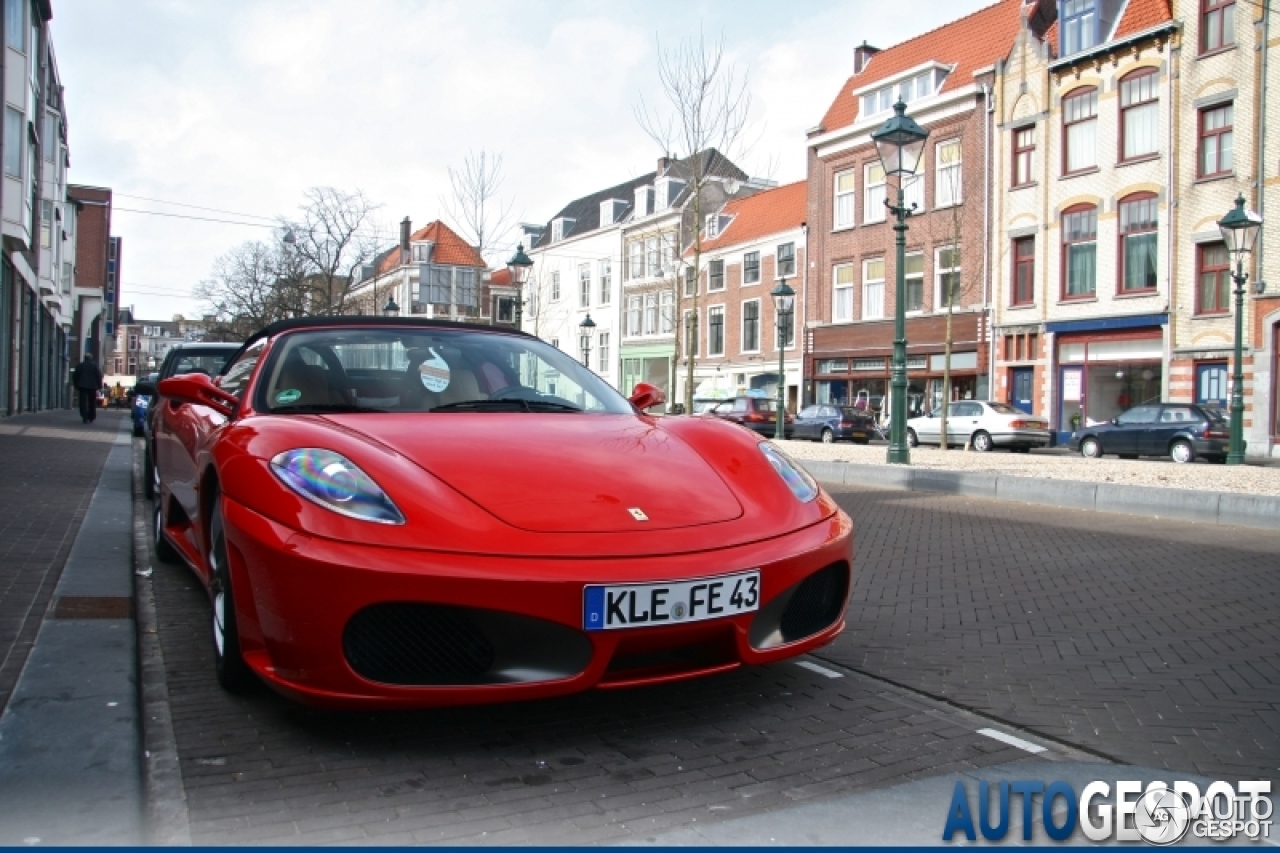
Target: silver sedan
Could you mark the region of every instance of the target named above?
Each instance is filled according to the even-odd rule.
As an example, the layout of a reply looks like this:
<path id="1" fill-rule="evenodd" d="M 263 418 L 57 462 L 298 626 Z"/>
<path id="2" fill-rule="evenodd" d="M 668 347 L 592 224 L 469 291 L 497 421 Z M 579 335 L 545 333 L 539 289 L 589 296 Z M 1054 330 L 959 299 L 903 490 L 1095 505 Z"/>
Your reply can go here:
<path id="1" fill-rule="evenodd" d="M 998 447 L 1004 447 L 1024 453 L 1033 447 L 1047 447 L 1051 441 L 1047 419 L 1029 414 L 1001 402 L 978 401 L 959 401 L 949 404 L 947 420 L 948 445 L 969 444 L 975 451 L 986 452 Z M 922 444 L 941 445 L 941 419 L 938 412 L 911 419 L 907 422 L 907 441 L 912 447 Z"/>

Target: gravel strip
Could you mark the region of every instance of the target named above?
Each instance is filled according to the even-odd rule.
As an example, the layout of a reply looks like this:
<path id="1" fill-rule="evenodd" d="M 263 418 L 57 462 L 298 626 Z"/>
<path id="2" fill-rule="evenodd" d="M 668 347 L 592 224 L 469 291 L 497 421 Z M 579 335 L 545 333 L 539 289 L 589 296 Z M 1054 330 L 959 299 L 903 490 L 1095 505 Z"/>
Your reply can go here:
<path id="1" fill-rule="evenodd" d="M 945 451 L 935 448 L 918 447 L 911 450 L 912 467 L 964 471 L 981 471 L 1019 476 L 1089 482 L 1101 482 L 1215 492 L 1280 496 L 1280 467 L 1253 464 L 1234 466 L 1201 462 L 1177 464 L 1168 459 L 1121 460 L 1115 457 L 1091 459 L 1057 450 L 1041 451 L 1023 454 L 1000 450 L 982 453 L 955 448 Z M 778 443 L 797 459 L 836 461 L 860 464 L 886 465 L 887 444 L 878 442 L 867 445 L 786 440 Z"/>

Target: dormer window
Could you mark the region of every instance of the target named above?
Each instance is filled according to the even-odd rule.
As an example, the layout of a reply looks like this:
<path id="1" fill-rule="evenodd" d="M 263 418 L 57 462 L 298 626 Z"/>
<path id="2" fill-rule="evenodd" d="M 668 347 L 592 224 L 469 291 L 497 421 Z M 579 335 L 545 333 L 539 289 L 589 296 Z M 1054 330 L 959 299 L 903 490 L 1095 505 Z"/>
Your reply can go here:
<path id="1" fill-rule="evenodd" d="M 413 261 L 417 263 L 430 263 L 432 258 L 434 243 L 430 242 L 414 243 L 411 248 Z"/>
<path id="2" fill-rule="evenodd" d="M 720 217 L 718 213 L 714 213 L 706 217 L 705 232 L 706 239 L 713 239 L 719 236 L 720 232 Z"/>
<path id="3" fill-rule="evenodd" d="M 634 197 L 635 201 L 634 212 L 635 217 L 647 216 L 653 212 L 654 188 L 651 186 L 643 186 L 635 188 Z"/>
<path id="4" fill-rule="evenodd" d="M 600 203 L 600 225 L 604 226 L 613 224 L 617 222 L 625 210 L 627 205 L 627 201 L 620 199 L 608 199 Z"/>
<path id="5" fill-rule="evenodd" d="M 672 177 L 662 177 L 655 182 L 655 193 L 656 197 L 655 210 L 663 210 L 669 208 L 675 201 L 685 186 L 684 182 Z"/>
<path id="6" fill-rule="evenodd" d="M 926 71 L 881 87 L 861 95 L 860 118 L 889 112 L 898 98 L 908 104 L 937 93 L 949 73 L 947 69 L 935 67 Z"/>
<path id="7" fill-rule="evenodd" d="M 1061 52 L 1064 57 L 1089 49 L 1098 43 L 1098 20 L 1097 0 L 1062 0 L 1061 37 Z"/>
<path id="8" fill-rule="evenodd" d="M 551 240 L 553 243 L 563 241 L 571 232 L 576 220 L 565 217 L 561 217 L 552 221 L 552 235 Z"/>

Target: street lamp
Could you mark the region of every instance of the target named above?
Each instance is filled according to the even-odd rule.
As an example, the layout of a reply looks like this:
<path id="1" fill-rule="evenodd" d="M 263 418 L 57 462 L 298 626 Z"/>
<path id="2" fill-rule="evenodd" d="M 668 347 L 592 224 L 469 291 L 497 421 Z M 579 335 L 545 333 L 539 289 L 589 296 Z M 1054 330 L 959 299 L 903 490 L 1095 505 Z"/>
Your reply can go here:
<path id="1" fill-rule="evenodd" d="M 394 317 L 399 316 L 400 311 L 400 307 L 394 300 L 393 296 L 389 296 L 387 301 L 381 310 L 383 315 L 386 317 Z"/>
<path id="2" fill-rule="evenodd" d="M 579 326 L 581 334 L 585 339 L 585 343 L 580 339 L 580 348 L 584 367 L 589 367 L 590 337 L 596 327 L 596 323 L 592 320 L 589 311 Z"/>
<path id="3" fill-rule="evenodd" d="M 1234 367 L 1232 380 L 1231 415 L 1229 438 L 1229 449 L 1226 464 L 1231 465 L 1243 464 L 1245 460 L 1245 443 L 1243 433 L 1244 402 L 1243 397 L 1243 300 L 1248 276 L 1244 271 L 1244 256 L 1252 252 L 1262 225 L 1262 217 L 1255 212 L 1244 210 L 1245 199 L 1242 193 L 1235 201 L 1235 208 L 1219 221 L 1218 225 L 1229 254 L 1235 257 L 1236 267 L 1232 275 L 1235 285 L 1235 322 Z"/>
<path id="4" fill-rule="evenodd" d="M 515 328 L 520 331 L 522 320 L 523 288 L 528 280 L 533 262 L 524 252 L 522 243 L 517 245 L 517 251 L 508 261 L 506 266 L 510 274 L 512 285 L 517 288 L 517 295 L 514 307 Z"/>
<path id="5" fill-rule="evenodd" d="M 785 439 L 785 364 L 784 360 L 787 324 L 793 311 L 795 292 L 782 277 L 779 284 L 770 292 L 775 304 L 779 361 L 777 403 L 777 410 L 775 414 L 775 440 Z"/>
<path id="6" fill-rule="evenodd" d="M 895 327 L 891 382 L 890 440 L 887 458 L 888 464 L 910 464 L 910 453 L 906 436 L 907 400 L 905 306 L 905 234 L 908 229 L 906 219 L 914 212 L 916 205 L 906 208 L 903 187 L 904 180 L 915 173 L 923 153 L 925 141 L 930 134 L 905 113 L 906 105 L 900 100 L 894 106 L 895 115 L 870 135 L 876 146 L 885 174 L 898 176 L 896 206 L 885 199 L 885 206 L 895 215 L 896 251 Z"/>

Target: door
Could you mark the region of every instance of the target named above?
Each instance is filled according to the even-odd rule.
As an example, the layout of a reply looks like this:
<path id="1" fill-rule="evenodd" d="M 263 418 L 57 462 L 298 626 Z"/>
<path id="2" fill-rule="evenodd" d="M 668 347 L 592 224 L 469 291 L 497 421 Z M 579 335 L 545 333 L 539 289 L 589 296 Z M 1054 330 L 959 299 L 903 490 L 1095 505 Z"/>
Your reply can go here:
<path id="1" fill-rule="evenodd" d="M 1168 455 L 1170 444 L 1176 435 L 1183 433 L 1199 424 L 1202 420 L 1199 414 L 1189 406 L 1179 405 L 1169 405 L 1164 407 L 1158 419 L 1145 429 L 1138 450 L 1141 455 Z"/>
<path id="2" fill-rule="evenodd" d="M 796 417 L 793 434 L 796 439 L 805 439 L 816 438 L 818 434 L 817 429 L 818 425 L 817 421 L 822 410 L 820 406 L 809 406 L 802 410 Z"/>
<path id="3" fill-rule="evenodd" d="M 982 408 L 980 404 L 972 402 L 952 403 L 948 410 L 949 415 L 947 424 L 948 442 L 952 444 L 962 444 L 970 440 L 971 436 L 978 426 L 979 419 L 982 413 Z"/>
<path id="4" fill-rule="evenodd" d="M 1145 434 L 1150 427 L 1156 424 L 1161 409 L 1160 405 L 1145 405 L 1132 408 L 1116 418 L 1115 428 L 1102 435 L 1103 450 L 1108 453 L 1127 454 L 1138 454 L 1140 446 L 1145 446 Z"/>
<path id="5" fill-rule="evenodd" d="M 1033 386 L 1034 368 L 1014 368 L 1012 372 L 1012 394 L 1011 405 L 1029 414 L 1033 413 Z"/>

